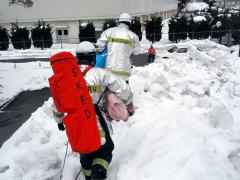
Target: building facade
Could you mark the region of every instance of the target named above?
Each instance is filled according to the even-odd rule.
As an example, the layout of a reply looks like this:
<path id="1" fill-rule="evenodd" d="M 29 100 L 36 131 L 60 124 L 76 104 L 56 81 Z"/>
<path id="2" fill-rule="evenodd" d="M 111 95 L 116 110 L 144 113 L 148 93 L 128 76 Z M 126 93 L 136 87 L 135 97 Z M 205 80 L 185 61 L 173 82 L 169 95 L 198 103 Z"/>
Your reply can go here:
<path id="1" fill-rule="evenodd" d="M 225 8 L 229 8 L 236 7 L 236 6 L 240 7 L 240 0 L 216 0 L 216 4 L 218 7 Z"/>
<path id="2" fill-rule="evenodd" d="M 55 42 L 68 42 L 75 43 L 79 42 L 78 38 L 79 28 L 80 25 L 89 21 L 93 22 L 97 32 L 101 33 L 102 26 L 105 19 L 117 19 L 121 13 L 125 12 L 130 14 L 132 16 L 139 16 L 143 24 L 150 16 L 160 16 L 164 19 L 168 18 L 176 14 L 177 10 L 177 0 L 100 0 L 102 1 L 96 0 L 41 0 L 0 0 L 0 25 L 5 27 L 11 30 L 12 24 L 17 22 L 19 25 L 24 26 L 30 29 L 35 24 L 40 20 L 42 20 L 53 27 L 53 38 Z"/>

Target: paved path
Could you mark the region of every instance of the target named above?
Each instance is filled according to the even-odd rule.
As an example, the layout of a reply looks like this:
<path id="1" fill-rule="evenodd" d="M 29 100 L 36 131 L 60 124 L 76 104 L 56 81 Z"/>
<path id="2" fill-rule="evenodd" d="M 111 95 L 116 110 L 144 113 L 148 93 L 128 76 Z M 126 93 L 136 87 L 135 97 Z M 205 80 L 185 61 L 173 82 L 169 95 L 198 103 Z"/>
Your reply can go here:
<path id="1" fill-rule="evenodd" d="M 49 60 L 49 58 L 27 58 L 25 59 L 14 59 L 4 60 L 0 60 L 0 63 L 19 63 L 34 62 L 39 61 L 48 62 Z M 146 64 L 147 60 L 147 55 L 145 54 L 141 54 L 139 55 L 135 55 L 131 56 L 132 62 L 133 60 L 133 65 L 138 66 L 144 66 L 142 65 Z"/>
<path id="2" fill-rule="evenodd" d="M 50 93 L 49 88 L 45 88 L 41 90 L 31 91 L 26 91 L 19 94 L 8 106 L 4 108 L 4 111 L 0 113 L 0 147 L 2 146 L 3 142 L 7 140 L 26 120 L 30 117 L 32 112 L 33 112 L 39 107 L 41 107 L 44 101 L 48 100 Z"/>
<path id="3" fill-rule="evenodd" d="M 49 58 L 28 58 L 24 59 L 9 59 L 3 60 L 5 59 L 0 59 L 0 63 L 19 63 L 34 62 L 41 61 L 48 62 L 49 60 Z"/>
<path id="4" fill-rule="evenodd" d="M 133 60 L 133 65 L 136 66 L 144 66 L 147 62 L 148 57 L 147 54 L 141 54 L 133 56 L 131 58 L 132 62 Z"/>
<path id="5" fill-rule="evenodd" d="M 28 91 L 20 93 L 13 101 L 6 106 L 0 114 L 0 148 L 4 142 L 31 116 L 31 113 L 35 111 L 38 107 L 42 106 L 43 102 L 47 100 L 50 96 L 50 93 L 49 88 L 45 88 L 41 90 L 32 91 Z M 138 66 L 142 66 L 147 63 L 147 58 L 146 54 L 140 54 L 142 55 L 132 56 L 131 58 L 133 62 L 133 65 Z M 5 61 L 4 62 L 19 63 L 23 63 L 35 61 L 49 61 L 49 58 L 45 58 L 41 59 L 35 59 L 3 60 Z M 0 60 L 0 63 L 3 62 L 2 60 Z"/>

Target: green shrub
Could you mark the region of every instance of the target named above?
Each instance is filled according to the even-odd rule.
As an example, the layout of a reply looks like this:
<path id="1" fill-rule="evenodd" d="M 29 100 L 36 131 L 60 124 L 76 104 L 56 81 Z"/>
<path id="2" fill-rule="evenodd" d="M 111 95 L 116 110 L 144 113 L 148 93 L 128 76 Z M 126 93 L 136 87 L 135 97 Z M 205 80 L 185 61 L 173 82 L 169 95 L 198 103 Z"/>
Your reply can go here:
<path id="1" fill-rule="evenodd" d="M 44 21 L 38 21 L 38 23 L 33 26 L 31 31 L 32 35 L 33 46 L 36 48 L 50 48 L 52 46 L 53 42 L 52 33 L 52 29 L 50 25 L 45 23 Z"/>
<path id="2" fill-rule="evenodd" d="M 11 41 L 13 45 L 14 48 L 17 49 L 29 49 L 31 46 L 31 42 L 29 30 L 25 27 L 18 26 L 17 23 L 11 30 Z"/>
<path id="3" fill-rule="evenodd" d="M 108 29 L 112 27 L 116 27 L 117 23 L 115 19 L 106 19 L 103 24 L 102 31 L 106 31 L 104 30 Z"/>
<path id="4" fill-rule="evenodd" d="M 88 22 L 87 24 L 82 24 L 79 28 L 79 38 L 80 42 L 85 41 L 89 41 L 95 43 L 96 41 L 95 28 L 92 22 Z"/>
<path id="5" fill-rule="evenodd" d="M 0 49 L 1 51 L 5 51 L 8 50 L 9 46 L 9 36 L 6 28 L 4 28 L 0 26 Z"/>
<path id="6" fill-rule="evenodd" d="M 135 33 L 139 38 L 140 41 L 142 38 L 142 34 L 141 27 L 140 18 L 136 17 L 132 19 L 129 29 Z"/>
<path id="7" fill-rule="evenodd" d="M 187 28 L 188 30 L 187 20 L 186 16 L 183 16 L 179 17 L 178 15 L 173 17 L 169 20 L 169 31 L 168 36 L 170 41 L 178 43 L 176 42 L 179 42 L 181 40 L 185 40 L 187 37 Z"/>
<path id="8" fill-rule="evenodd" d="M 162 37 L 162 32 L 161 34 L 162 26 L 163 26 L 162 23 L 162 18 L 160 17 L 154 17 L 149 21 L 147 21 L 146 26 L 146 38 L 150 41 L 154 42 L 156 41 L 160 41 Z"/>

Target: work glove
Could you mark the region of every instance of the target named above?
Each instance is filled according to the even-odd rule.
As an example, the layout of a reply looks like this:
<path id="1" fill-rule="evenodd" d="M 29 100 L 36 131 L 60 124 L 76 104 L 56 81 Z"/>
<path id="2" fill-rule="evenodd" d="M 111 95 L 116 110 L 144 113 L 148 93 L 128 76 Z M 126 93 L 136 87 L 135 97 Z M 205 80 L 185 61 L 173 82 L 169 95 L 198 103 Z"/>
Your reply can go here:
<path id="1" fill-rule="evenodd" d="M 130 118 L 133 114 L 134 116 L 135 111 L 134 110 L 134 106 L 132 100 L 127 106 L 127 111 L 128 111 Z"/>
<path id="2" fill-rule="evenodd" d="M 135 112 L 134 111 L 132 112 L 128 111 L 129 115 L 129 117 L 133 116 Z"/>
<path id="3" fill-rule="evenodd" d="M 64 131 L 65 129 L 64 124 L 62 123 L 58 123 L 58 128 L 60 131 Z"/>

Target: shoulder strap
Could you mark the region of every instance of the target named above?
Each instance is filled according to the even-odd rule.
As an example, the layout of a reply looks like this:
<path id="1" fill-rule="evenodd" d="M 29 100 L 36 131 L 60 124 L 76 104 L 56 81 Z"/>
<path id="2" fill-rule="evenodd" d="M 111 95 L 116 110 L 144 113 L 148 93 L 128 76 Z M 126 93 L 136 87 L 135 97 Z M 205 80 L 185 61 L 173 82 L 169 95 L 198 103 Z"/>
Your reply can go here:
<path id="1" fill-rule="evenodd" d="M 93 66 L 90 66 L 86 67 L 82 73 L 84 76 L 92 67 Z"/>
<path id="2" fill-rule="evenodd" d="M 97 103 L 98 106 L 100 102 L 106 92 L 107 92 L 108 88 L 106 87 L 104 91 L 100 97 Z"/>
<path id="3" fill-rule="evenodd" d="M 94 104 L 94 105 L 96 112 L 97 116 L 98 114 L 100 124 L 105 132 L 106 134 L 106 139 L 108 137 L 109 138 L 110 137 L 110 133 L 108 128 L 107 125 L 107 124 L 101 112 L 100 107 L 96 104 Z"/>

